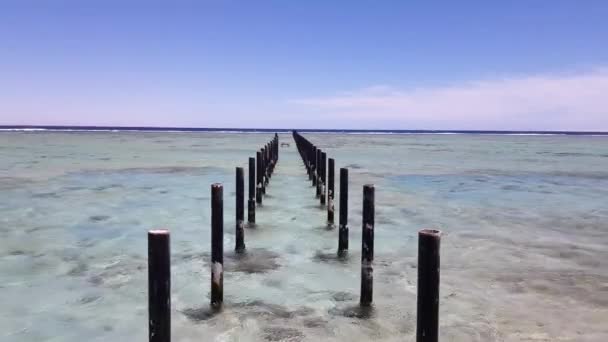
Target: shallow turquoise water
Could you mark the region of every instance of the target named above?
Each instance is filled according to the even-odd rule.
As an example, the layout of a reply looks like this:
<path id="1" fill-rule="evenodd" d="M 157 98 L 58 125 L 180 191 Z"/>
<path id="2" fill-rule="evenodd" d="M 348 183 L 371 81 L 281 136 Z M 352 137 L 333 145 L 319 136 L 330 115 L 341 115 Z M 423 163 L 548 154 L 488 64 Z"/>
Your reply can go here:
<path id="1" fill-rule="evenodd" d="M 573 136 L 375 135 L 309 134 L 305 136 L 336 158 L 336 169 L 349 166 L 351 182 L 349 223 L 351 231 L 350 258 L 346 263 L 334 260 L 338 231 L 325 229 L 325 211 L 318 204 L 289 134 L 279 137 L 292 145 L 283 149 L 262 208 L 257 211 L 258 228 L 246 230 L 247 259 L 238 261 L 230 252 L 234 245 L 234 167 L 247 167 L 247 158 L 272 137 L 264 134 L 171 133 L 0 133 L 0 332 L 1 341 L 123 341 L 147 339 L 147 291 L 146 230 L 162 226 L 171 229 L 173 333 L 175 341 L 324 340 L 412 340 L 415 333 L 416 232 L 423 227 L 442 228 L 441 336 L 447 341 L 608 341 L 608 200 L 608 138 Z M 361 186 L 366 183 L 376 184 L 375 312 L 369 320 L 348 316 L 348 309 L 358 303 L 361 206 Z M 207 317 L 209 285 L 210 183 L 224 182 L 226 271 L 225 278 L 226 309 L 219 315 Z"/>

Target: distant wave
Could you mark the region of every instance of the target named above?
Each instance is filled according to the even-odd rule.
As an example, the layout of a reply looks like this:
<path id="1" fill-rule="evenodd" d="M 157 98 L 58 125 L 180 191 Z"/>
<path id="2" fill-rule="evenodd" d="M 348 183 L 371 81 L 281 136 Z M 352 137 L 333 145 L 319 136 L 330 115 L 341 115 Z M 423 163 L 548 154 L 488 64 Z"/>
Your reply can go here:
<path id="1" fill-rule="evenodd" d="M 199 132 L 232 134 L 249 134 L 290 133 L 293 129 L 283 129 L 259 128 L 255 129 L 233 128 L 206 128 L 174 127 L 118 127 L 84 126 L 0 126 L 0 132 L 92 132 L 152 132 L 175 133 L 186 133 Z M 608 136 L 608 132 L 555 131 L 515 131 L 475 130 L 364 130 L 358 129 L 354 130 L 348 129 L 297 129 L 298 132 L 305 133 L 336 134 L 384 135 L 423 135 L 427 134 L 436 135 L 460 135 L 464 134 L 475 135 L 503 135 L 526 136 L 565 135 L 584 136 Z"/>

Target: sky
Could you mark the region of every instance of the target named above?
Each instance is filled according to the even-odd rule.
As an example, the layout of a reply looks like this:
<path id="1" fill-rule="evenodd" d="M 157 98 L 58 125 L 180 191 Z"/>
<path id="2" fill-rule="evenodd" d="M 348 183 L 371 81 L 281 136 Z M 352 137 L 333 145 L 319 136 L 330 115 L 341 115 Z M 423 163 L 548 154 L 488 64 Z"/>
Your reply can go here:
<path id="1" fill-rule="evenodd" d="M 608 1 L 235 1 L 118 1 L 0 0 L 0 125 L 62 125 L 275 128 L 417 129 L 557 130 L 608 131 Z"/>

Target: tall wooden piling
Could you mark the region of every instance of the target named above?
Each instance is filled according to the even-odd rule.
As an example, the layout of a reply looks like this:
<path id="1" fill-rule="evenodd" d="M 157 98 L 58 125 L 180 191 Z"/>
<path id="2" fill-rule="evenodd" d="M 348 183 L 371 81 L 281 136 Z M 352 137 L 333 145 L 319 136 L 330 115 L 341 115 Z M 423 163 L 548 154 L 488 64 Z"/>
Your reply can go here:
<path id="1" fill-rule="evenodd" d="M 326 201 L 326 172 L 327 156 L 326 152 L 322 152 L 321 155 L 321 163 L 320 161 L 321 168 L 321 172 L 320 179 L 321 177 L 320 188 L 320 203 L 321 205 L 325 205 Z"/>
<path id="2" fill-rule="evenodd" d="M 262 155 L 261 151 L 257 151 L 259 152 L 256 152 L 256 203 L 258 204 L 262 204 L 262 185 L 263 181 L 262 180 L 263 174 L 262 167 L 263 169 L 262 159 Z"/>
<path id="3" fill-rule="evenodd" d="M 327 189 L 327 220 L 330 227 L 334 227 L 334 208 L 335 210 L 334 203 L 334 174 L 335 162 L 333 158 L 328 158 L 328 173 L 327 178 L 328 176 Z"/>
<path id="4" fill-rule="evenodd" d="M 339 228 L 338 251 L 338 256 L 343 256 L 347 253 L 349 246 L 348 212 L 348 168 L 340 168 L 340 184 L 339 207 Z"/>
<path id="5" fill-rule="evenodd" d="M 439 296 L 440 274 L 440 242 L 441 234 L 440 230 L 426 229 L 419 231 L 418 254 L 418 278 L 417 301 L 417 342 L 438 342 L 439 311 Z"/>
<path id="6" fill-rule="evenodd" d="M 374 185 L 366 184 L 363 188 L 363 209 L 362 232 L 361 277 L 361 289 L 360 306 L 371 306 L 373 299 L 373 270 L 374 248 L 374 221 L 375 211 L 374 198 L 375 196 Z"/>
<path id="7" fill-rule="evenodd" d="M 248 173 L 249 171 L 248 186 L 248 224 L 255 224 L 255 193 L 256 188 L 255 169 L 255 158 L 251 157 L 249 159 Z"/>
<path id="8" fill-rule="evenodd" d="M 261 176 L 262 174 L 261 181 L 261 191 L 264 196 L 266 194 L 267 176 L 267 172 L 266 155 L 265 150 L 263 147 L 261 150 L 261 159 L 262 163 L 261 168 Z"/>
<path id="9" fill-rule="evenodd" d="M 223 302 L 223 185 L 219 183 L 216 183 L 211 186 L 211 247 L 211 306 L 215 309 L 221 309 Z"/>
<path id="10" fill-rule="evenodd" d="M 149 287 L 148 291 L 149 299 L 149 342 L 169 342 L 171 338 L 171 315 L 170 290 L 171 286 L 170 275 L 170 235 L 168 230 L 152 230 L 148 232 L 148 283 Z"/>
<path id="11" fill-rule="evenodd" d="M 315 162 L 315 177 L 316 181 L 315 183 L 317 186 L 316 192 L 316 196 L 317 198 L 321 197 L 321 156 L 324 152 L 320 150 L 322 149 L 317 149 L 317 154 L 315 157 L 316 161 Z"/>
<path id="12" fill-rule="evenodd" d="M 313 146 L 311 160 L 312 164 L 311 175 L 312 181 L 312 185 L 316 187 L 317 181 L 316 175 L 317 169 L 317 160 L 318 150 L 316 146 Z"/>
<path id="13" fill-rule="evenodd" d="M 241 252 L 245 250 L 244 233 L 244 171 L 242 167 L 237 167 L 236 170 L 236 216 L 235 239 L 235 250 L 237 253 Z"/>

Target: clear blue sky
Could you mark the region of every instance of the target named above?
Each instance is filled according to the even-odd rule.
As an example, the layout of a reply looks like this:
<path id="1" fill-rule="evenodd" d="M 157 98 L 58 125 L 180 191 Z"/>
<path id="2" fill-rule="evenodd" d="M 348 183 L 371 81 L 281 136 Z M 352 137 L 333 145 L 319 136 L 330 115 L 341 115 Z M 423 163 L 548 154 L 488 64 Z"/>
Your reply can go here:
<path id="1" fill-rule="evenodd" d="M 608 130 L 608 1 L 419 1 L 164 1 L 10 1 L 0 1 L 0 124 L 44 124 L 231 127 L 495 129 L 553 129 Z"/>

